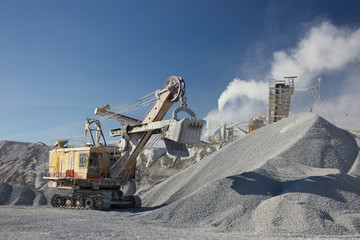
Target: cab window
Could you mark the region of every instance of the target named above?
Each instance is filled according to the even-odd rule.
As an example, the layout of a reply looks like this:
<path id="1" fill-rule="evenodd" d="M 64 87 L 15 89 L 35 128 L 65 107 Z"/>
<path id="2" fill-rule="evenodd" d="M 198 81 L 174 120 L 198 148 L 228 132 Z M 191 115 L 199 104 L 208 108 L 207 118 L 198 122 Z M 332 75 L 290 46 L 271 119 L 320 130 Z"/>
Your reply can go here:
<path id="1" fill-rule="evenodd" d="M 86 166 L 87 154 L 85 153 L 81 153 L 79 156 L 79 168 L 86 168 Z"/>

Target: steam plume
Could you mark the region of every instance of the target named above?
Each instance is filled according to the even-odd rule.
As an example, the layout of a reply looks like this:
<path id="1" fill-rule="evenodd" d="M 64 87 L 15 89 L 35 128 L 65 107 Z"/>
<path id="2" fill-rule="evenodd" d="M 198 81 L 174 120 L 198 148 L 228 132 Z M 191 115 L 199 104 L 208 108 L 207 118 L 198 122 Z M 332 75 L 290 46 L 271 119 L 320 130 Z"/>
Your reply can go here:
<path id="1" fill-rule="evenodd" d="M 267 102 L 267 98 L 266 93 L 269 85 L 264 82 L 257 82 L 254 80 L 244 81 L 236 77 L 232 82 L 230 82 L 225 91 L 221 95 L 218 100 L 218 109 L 221 113 L 225 106 L 228 102 L 236 104 L 236 100 L 245 98 Z"/>

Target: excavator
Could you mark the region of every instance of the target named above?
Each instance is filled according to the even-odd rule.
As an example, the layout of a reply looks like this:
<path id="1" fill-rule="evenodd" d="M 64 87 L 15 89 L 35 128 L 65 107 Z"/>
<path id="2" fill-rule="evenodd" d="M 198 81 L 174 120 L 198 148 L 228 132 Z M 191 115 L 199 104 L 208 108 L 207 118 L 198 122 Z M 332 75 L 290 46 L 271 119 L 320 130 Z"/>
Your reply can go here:
<path id="1" fill-rule="evenodd" d="M 181 157 L 189 156 L 188 146 L 198 144 L 205 121 L 197 118 L 194 112 L 187 107 L 185 93 L 185 82 L 181 77 L 171 76 L 166 81 L 162 89 L 154 92 L 152 105 L 144 115 L 144 119 L 139 119 L 111 110 L 109 105 L 95 109 L 95 114 L 101 118 L 116 119 L 122 127 L 110 130 L 110 137 L 121 137 L 118 145 L 107 144 L 100 123 L 100 119 L 86 119 L 83 142 L 82 146 L 70 146 L 68 140 L 58 140 L 49 154 L 49 165 L 44 168 L 43 178 L 49 180 L 49 187 L 54 187 L 60 190 L 71 190 L 69 194 L 54 194 L 50 203 L 54 207 L 81 209 L 137 208 L 141 207 L 140 196 L 135 195 L 136 191 L 136 159 L 153 135 L 161 136 L 164 141 L 169 154 Z M 180 102 L 180 106 L 174 109 L 171 120 L 162 120 L 175 102 Z M 186 112 L 191 118 L 178 119 L 179 112 Z M 134 101 L 139 105 L 149 102 L 145 99 Z"/>

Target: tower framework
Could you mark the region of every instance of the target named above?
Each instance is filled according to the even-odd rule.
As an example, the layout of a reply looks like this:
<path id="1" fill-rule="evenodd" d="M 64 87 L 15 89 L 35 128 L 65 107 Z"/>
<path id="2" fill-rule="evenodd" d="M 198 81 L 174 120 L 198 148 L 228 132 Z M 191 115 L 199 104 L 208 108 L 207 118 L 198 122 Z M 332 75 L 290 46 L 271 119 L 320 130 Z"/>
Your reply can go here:
<path id="1" fill-rule="evenodd" d="M 288 117 L 290 108 L 291 95 L 294 93 L 294 83 L 296 76 L 292 77 L 287 77 L 283 80 L 279 80 L 271 79 L 269 81 L 269 99 L 268 120 L 269 124 L 276 122 L 284 118 Z"/>

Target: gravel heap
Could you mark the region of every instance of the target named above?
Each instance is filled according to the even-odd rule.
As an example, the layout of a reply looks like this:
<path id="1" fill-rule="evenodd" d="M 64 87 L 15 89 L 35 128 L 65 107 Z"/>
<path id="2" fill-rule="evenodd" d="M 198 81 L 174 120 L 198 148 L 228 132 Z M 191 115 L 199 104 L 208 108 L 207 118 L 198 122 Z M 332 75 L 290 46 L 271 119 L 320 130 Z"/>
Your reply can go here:
<path id="1" fill-rule="evenodd" d="M 45 195 L 40 191 L 34 190 L 26 186 L 18 185 L 12 185 L 5 183 L 0 183 L 0 205 L 31 205 L 36 206 L 47 205 L 48 201 Z"/>
<path id="2" fill-rule="evenodd" d="M 300 113 L 255 131 L 212 154 L 187 169 L 157 185 L 142 195 L 143 205 L 155 209 L 143 214 L 141 219 L 191 224 L 202 226 L 216 226 L 227 231 L 237 231 L 253 233 L 284 233 L 333 235 L 344 234 L 355 234 L 360 232 L 360 185 L 359 148 L 354 136 L 345 130 L 340 129 L 313 113 Z"/>
<path id="3" fill-rule="evenodd" d="M 53 148 L 41 143 L 29 143 L 9 141 L 0 140 L 0 182 L 4 182 L 13 185 L 21 185 L 26 186 L 33 189 L 39 189 L 48 182 L 43 179 L 43 174 L 44 166 L 48 165 L 48 161 L 49 151 Z"/>

